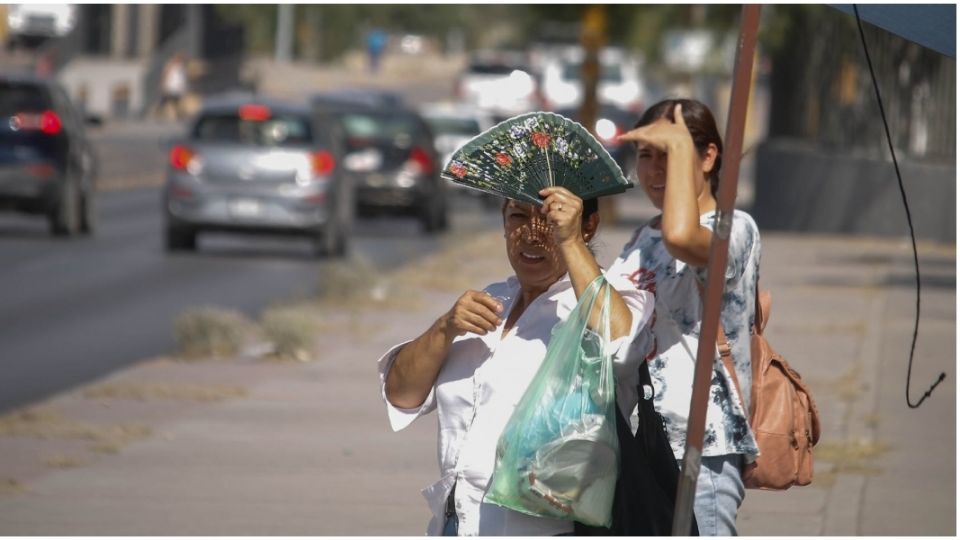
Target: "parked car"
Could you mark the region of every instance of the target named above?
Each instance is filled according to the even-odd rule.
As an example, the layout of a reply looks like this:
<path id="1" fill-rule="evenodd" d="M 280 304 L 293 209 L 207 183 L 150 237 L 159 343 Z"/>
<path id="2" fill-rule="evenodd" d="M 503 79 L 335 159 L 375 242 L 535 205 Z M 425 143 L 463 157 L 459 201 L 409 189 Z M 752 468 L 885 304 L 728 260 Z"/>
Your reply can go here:
<path id="1" fill-rule="evenodd" d="M 0 200 L 0 208 L 46 216 L 52 235 L 68 236 L 94 232 L 94 196 L 97 167 L 96 154 L 85 132 L 85 119 L 72 103 L 64 89 L 53 81 L 27 76 L 0 75 Z"/>
<path id="2" fill-rule="evenodd" d="M 625 176 L 629 177 L 635 166 L 635 148 L 632 143 L 619 141 L 618 136 L 632 129 L 639 118 L 639 115 L 608 104 L 598 106 L 597 117 L 593 130 L 599 140 L 621 168 Z M 556 110 L 556 113 L 579 122 L 579 107 Z"/>
<path id="3" fill-rule="evenodd" d="M 642 111 L 645 98 L 644 86 L 639 74 L 639 61 L 617 48 L 606 48 L 601 51 L 599 57 L 600 69 L 597 93 L 598 101 L 603 104 L 608 104 L 638 113 Z M 584 57 L 582 49 L 572 48 L 546 62 L 543 69 L 541 90 L 545 106 L 550 109 L 558 109 L 579 106 L 583 98 L 583 92 L 581 79 Z"/>
<path id="4" fill-rule="evenodd" d="M 541 104 L 536 76 L 533 71 L 524 61 L 525 55 L 516 52 L 484 51 L 476 54 L 457 81 L 456 93 L 458 100 L 465 104 L 479 109 L 491 115 L 498 121 L 520 114 L 539 109 Z"/>
<path id="5" fill-rule="evenodd" d="M 448 200 L 446 182 L 439 176 L 443 165 L 435 148 L 433 135 L 425 120 L 415 110 L 393 105 L 366 105 L 348 101 L 337 103 L 328 98 L 313 101 L 315 115 L 335 120 L 339 127 L 338 133 L 344 147 L 343 172 L 355 187 L 357 207 L 361 214 L 390 213 L 416 216 L 425 232 L 432 233 L 444 230 L 448 227 Z"/>
<path id="6" fill-rule="evenodd" d="M 205 231 L 222 231 L 246 233 L 283 233 L 310 237 L 317 255 L 338 256 L 346 252 L 353 216 L 353 192 L 343 173 L 341 160 L 342 153 L 332 127 L 315 118 L 308 106 L 267 99 L 248 100 L 226 99 L 207 103 L 190 123 L 186 137 L 171 146 L 162 206 L 166 217 L 165 236 L 167 250 L 196 250 L 198 233 Z"/>

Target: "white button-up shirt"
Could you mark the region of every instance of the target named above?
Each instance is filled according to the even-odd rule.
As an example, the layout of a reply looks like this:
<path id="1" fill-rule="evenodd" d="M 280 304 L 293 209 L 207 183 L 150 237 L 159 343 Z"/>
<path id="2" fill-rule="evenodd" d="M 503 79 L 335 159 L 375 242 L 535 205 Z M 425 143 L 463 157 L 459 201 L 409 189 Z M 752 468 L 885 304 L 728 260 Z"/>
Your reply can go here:
<path id="1" fill-rule="evenodd" d="M 401 409 L 390 404 L 385 395 L 385 380 L 399 350 L 405 343 L 393 347 L 379 361 L 382 396 L 386 404 L 391 427 L 398 432 L 417 418 L 437 409 L 440 480 L 422 491 L 433 513 L 427 534 L 439 535 L 442 530 L 447 497 L 455 485 L 455 508 L 459 521 L 459 535 L 553 535 L 573 531 L 572 522 L 531 516 L 482 502 L 495 466 L 496 444 L 507 422 L 545 357 L 552 330 L 558 323 L 567 319 L 578 301 L 571 283 L 565 276 L 532 302 L 506 335 L 502 336 L 503 326 L 485 336 L 469 334 L 456 338 L 433 387 L 423 404 L 418 409 Z M 635 360 L 627 360 L 630 342 L 652 313 L 654 301 L 650 293 L 637 289 L 632 283 L 614 276 L 607 278 L 621 294 L 633 317 L 629 334 L 611 342 L 617 386 L 618 405 L 628 419 L 637 401 L 638 366 Z M 516 276 L 506 281 L 490 285 L 483 290 L 500 300 L 507 315 L 521 291 Z"/>

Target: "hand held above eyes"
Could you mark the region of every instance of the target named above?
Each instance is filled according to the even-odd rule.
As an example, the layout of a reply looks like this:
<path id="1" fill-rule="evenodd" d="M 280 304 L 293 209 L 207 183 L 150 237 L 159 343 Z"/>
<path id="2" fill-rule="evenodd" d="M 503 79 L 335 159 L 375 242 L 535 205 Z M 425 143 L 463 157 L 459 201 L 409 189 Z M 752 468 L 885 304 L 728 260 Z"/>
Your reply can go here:
<path id="1" fill-rule="evenodd" d="M 660 151 L 665 152 L 686 148 L 694 148 L 693 140 L 683 117 L 682 106 L 678 103 L 674 109 L 674 119 L 672 123 L 664 117 L 650 124 L 639 127 L 620 135 L 617 139 L 623 141 L 629 141 L 649 145 Z"/>

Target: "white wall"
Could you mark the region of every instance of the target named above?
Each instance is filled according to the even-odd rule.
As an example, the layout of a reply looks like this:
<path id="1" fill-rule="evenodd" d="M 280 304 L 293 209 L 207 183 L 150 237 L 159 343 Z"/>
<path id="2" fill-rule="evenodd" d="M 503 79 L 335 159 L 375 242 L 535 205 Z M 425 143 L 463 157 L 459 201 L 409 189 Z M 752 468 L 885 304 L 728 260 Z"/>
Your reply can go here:
<path id="1" fill-rule="evenodd" d="M 58 79 L 79 106 L 82 102 L 83 89 L 86 88 L 86 109 L 88 113 L 102 115 L 106 117 L 114 117 L 113 96 L 118 89 L 125 87 L 129 89 L 127 115 L 131 116 L 138 115 L 144 101 L 143 83 L 145 64 L 141 61 L 134 61 L 86 57 L 78 57 L 71 61 L 58 75 Z"/>

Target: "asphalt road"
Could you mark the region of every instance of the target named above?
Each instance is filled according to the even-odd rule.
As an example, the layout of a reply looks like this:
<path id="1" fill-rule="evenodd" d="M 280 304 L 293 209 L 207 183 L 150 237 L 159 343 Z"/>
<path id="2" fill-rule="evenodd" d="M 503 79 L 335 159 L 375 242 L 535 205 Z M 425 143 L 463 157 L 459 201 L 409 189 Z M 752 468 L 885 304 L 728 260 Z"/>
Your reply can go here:
<path id="1" fill-rule="evenodd" d="M 94 237 L 68 240 L 49 237 L 44 219 L 6 214 L 0 216 L 0 350 L 0 411 L 23 405 L 106 374 L 121 367 L 152 356 L 169 353 L 175 348 L 172 330 L 175 317 L 191 307 L 211 305 L 238 310 L 255 318 L 263 307 L 280 300 L 322 293 L 322 272 L 331 262 L 313 257 L 306 239 L 201 234 L 198 254 L 168 255 L 162 248 L 159 188 L 141 188 L 100 194 L 98 205 L 99 230 Z M 390 268 L 439 248 L 444 236 L 424 236 L 413 219 L 383 217 L 358 221 L 351 247 L 351 255 L 363 257 L 377 268 Z M 456 199 L 449 235 L 497 227 L 499 218 L 472 199 Z"/>

